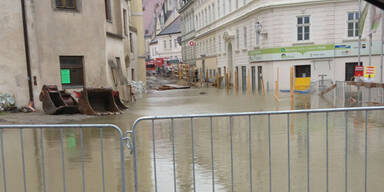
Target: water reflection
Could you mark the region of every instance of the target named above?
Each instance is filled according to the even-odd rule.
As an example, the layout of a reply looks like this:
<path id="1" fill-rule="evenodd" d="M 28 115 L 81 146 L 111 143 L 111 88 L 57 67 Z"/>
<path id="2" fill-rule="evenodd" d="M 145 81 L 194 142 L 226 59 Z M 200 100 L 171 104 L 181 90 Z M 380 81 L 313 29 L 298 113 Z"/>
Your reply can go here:
<path id="1" fill-rule="evenodd" d="M 129 129 L 135 119 L 145 115 L 170 115 L 200 113 L 214 113 L 296 109 L 329 107 L 328 103 L 315 96 L 297 95 L 294 104 L 290 102 L 288 94 L 282 94 L 278 104 L 271 93 L 263 97 L 257 94 L 250 96 L 233 93 L 225 90 L 210 89 L 196 90 L 191 89 L 162 92 L 154 92 L 141 99 L 134 105 L 130 107 L 130 111 L 119 116 L 90 119 L 81 123 L 111 123 L 116 124 L 125 130 Z M 197 191 L 212 191 L 212 165 L 210 119 L 202 119 L 193 119 L 194 129 L 195 169 L 196 183 L 193 182 L 193 169 L 191 120 L 174 120 L 176 176 L 173 172 L 172 137 L 170 120 L 155 121 L 155 136 L 158 191 L 173 191 L 175 175 L 177 191 L 192 191 L 195 183 Z M 271 116 L 271 140 L 272 190 L 287 191 L 288 183 L 288 132 L 290 137 L 291 177 L 291 191 L 307 191 L 307 118 L 304 113 L 288 117 L 285 115 Z M 249 140 L 249 117 L 233 117 L 233 165 L 234 191 L 250 191 L 250 176 L 252 172 L 253 191 L 269 191 L 268 120 L 267 116 L 252 116 L 251 121 L 251 142 Z M 212 122 L 213 128 L 214 183 L 216 191 L 231 191 L 232 186 L 231 175 L 231 154 L 229 118 L 214 118 Z M 325 114 L 314 114 L 309 117 L 310 163 L 310 182 L 312 191 L 325 191 L 326 175 L 326 124 Z M 330 191 L 344 191 L 345 113 L 331 113 L 329 117 L 329 177 Z M 349 137 L 349 156 L 348 181 L 351 190 L 362 191 L 364 184 L 363 176 L 364 166 L 364 137 L 365 131 L 364 112 L 350 112 L 348 117 Z M 368 157 L 369 190 L 378 191 L 384 186 L 380 181 L 384 172 L 382 164 L 384 156 L 382 136 L 383 136 L 382 112 L 369 112 Z M 63 191 L 61 144 L 59 129 L 43 130 L 43 137 L 47 191 Z M 138 173 L 140 191 L 154 191 L 154 171 L 152 151 L 152 122 L 140 122 L 137 136 Z M 63 133 L 65 177 L 68 191 L 79 191 L 82 187 L 80 129 L 66 129 Z M 101 146 L 99 129 L 84 129 L 84 151 L 86 183 L 86 191 L 102 191 Z M 28 191 L 42 191 L 42 158 L 40 140 L 40 130 L 23 130 L 25 148 L 27 183 Z M 120 171 L 119 133 L 112 129 L 103 129 L 103 147 L 105 167 L 105 181 L 107 191 L 117 191 L 121 188 Z M 19 131 L 4 129 L 5 157 L 8 191 L 23 191 L 20 143 Z M 132 157 L 126 149 L 125 160 L 128 192 L 133 190 L 133 178 Z M 251 146 L 252 171 L 250 168 L 249 146 L 250 142 Z M 4 178 L 0 174 L 0 181 Z M 200 94 L 203 90 L 206 94 Z M 0 182 L 2 188 L 4 183 Z"/>

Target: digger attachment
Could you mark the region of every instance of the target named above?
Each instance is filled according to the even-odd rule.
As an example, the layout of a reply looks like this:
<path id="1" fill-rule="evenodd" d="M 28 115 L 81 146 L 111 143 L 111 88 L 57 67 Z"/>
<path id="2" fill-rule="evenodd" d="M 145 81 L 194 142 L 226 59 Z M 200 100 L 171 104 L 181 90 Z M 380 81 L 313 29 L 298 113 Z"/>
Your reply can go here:
<path id="1" fill-rule="evenodd" d="M 120 95 L 118 91 L 113 91 L 113 94 L 115 103 L 121 111 L 128 109 L 128 107 L 123 104 L 120 98 Z"/>
<path id="2" fill-rule="evenodd" d="M 42 89 L 41 93 L 39 97 L 40 101 L 42 101 L 43 105 L 43 109 L 45 113 L 50 115 L 67 114 L 72 114 L 79 113 L 78 107 L 78 103 L 76 101 L 71 95 L 66 93 L 65 91 L 59 91 L 56 85 L 44 85 Z"/>
<path id="3" fill-rule="evenodd" d="M 89 115 L 106 115 L 119 114 L 121 111 L 116 103 L 114 94 L 112 89 L 98 88 L 84 88 L 82 92 L 80 94 L 79 105 L 79 109 L 81 113 Z M 121 103 L 120 99 L 119 100 Z"/>

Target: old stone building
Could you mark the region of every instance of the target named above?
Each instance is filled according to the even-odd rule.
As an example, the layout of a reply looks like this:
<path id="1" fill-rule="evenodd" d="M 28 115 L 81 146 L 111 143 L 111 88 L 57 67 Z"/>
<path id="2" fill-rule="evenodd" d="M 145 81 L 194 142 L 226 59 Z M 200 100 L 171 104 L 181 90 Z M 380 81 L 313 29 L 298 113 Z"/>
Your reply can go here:
<path id="1" fill-rule="evenodd" d="M 335 81 L 341 81 L 352 80 L 354 68 L 358 63 L 358 33 L 359 8 L 358 1 L 350 0 L 309 0 L 205 0 L 185 0 L 180 12 L 183 18 L 184 29 L 192 29 L 183 31 L 183 59 L 194 58 L 198 67 L 206 74 L 207 70 L 212 78 L 217 71 L 223 77 L 225 73 L 229 73 L 231 83 L 244 90 L 249 86 L 254 90 L 261 89 L 262 79 L 266 88 L 274 89 L 276 80 L 279 79 L 281 89 L 289 89 L 290 67 L 294 67 L 295 78 L 306 78 L 309 83 L 318 82 L 323 76 L 326 80 Z M 371 18 L 367 17 L 361 45 L 361 64 L 376 66 L 376 75 L 374 81 L 381 82 L 382 72 L 380 62 L 382 31 L 380 26 L 373 35 L 372 52 L 372 61 L 369 62 L 368 52 L 369 48 L 368 36 Z M 186 42 L 191 40 L 197 43 L 194 49 L 195 55 L 191 57 L 191 48 L 187 46 Z M 248 83 L 247 77 L 250 77 L 250 83 Z M 278 78 L 276 73 L 280 71 Z"/>
<path id="2" fill-rule="evenodd" d="M 19 1 L 9 0 L 2 0 L 0 4 L 4 8 L 0 12 L 0 38 L 1 42 L 0 47 L 0 92 L 14 94 L 18 106 L 26 105 L 32 100 L 39 108 L 38 96 L 43 85 L 57 85 L 61 88 L 68 89 L 77 89 L 85 87 L 110 88 L 119 90 L 124 98 L 128 97 L 126 86 L 130 80 L 145 80 L 144 44 L 141 4 L 141 0 L 119 0 L 115 1 L 109 0 L 100 1 L 70 0 L 56 0 L 24 1 L 24 7 Z M 31 86 L 27 86 L 29 79 Z"/>

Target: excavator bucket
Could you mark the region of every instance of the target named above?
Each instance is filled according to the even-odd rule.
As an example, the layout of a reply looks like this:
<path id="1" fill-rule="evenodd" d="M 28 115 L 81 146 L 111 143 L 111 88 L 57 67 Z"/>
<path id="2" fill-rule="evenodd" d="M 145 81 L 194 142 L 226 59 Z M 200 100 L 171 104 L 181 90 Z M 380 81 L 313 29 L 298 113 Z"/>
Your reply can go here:
<path id="1" fill-rule="evenodd" d="M 118 91 L 113 91 L 113 94 L 115 103 L 121 111 L 128 109 L 128 107 L 124 105 L 120 98 L 120 95 Z"/>
<path id="2" fill-rule="evenodd" d="M 43 109 L 45 113 L 50 115 L 67 114 L 72 114 L 79 113 L 78 107 L 78 103 L 76 101 L 71 95 L 66 93 L 65 91 L 59 91 L 56 85 L 44 85 L 42 89 L 41 93 L 39 97 L 40 101 L 42 101 L 43 105 Z"/>
<path id="3" fill-rule="evenodd" d="M 80 93 L 79 104 L 79 109 L 81 113 L 89 115 L 108 115 L 121 113 L 118 107 L 115 102 L 113 93 L 112 89 L 98 88 L 84 88 L 82 92 Z"/>

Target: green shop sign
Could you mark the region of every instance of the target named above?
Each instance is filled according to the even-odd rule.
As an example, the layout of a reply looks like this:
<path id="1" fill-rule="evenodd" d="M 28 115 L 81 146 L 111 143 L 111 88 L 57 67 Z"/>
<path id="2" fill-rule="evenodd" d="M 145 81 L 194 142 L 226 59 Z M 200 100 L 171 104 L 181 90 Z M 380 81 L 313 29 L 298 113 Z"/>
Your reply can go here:
<path id="1" fill-rule="evenodd" d="M 337 44 L 329 44 L 319 45 L 301 46 L 287 47 L 277 48 L 257 49 L 248 52 L 249 60 L 250 62 L 265 61 L 274 61 L 283 60 L 300 59 L 323 58 L 336 57 L 349 56 L 353 56 L 357 55 L 358 51 L 358 42 L 349 42 L 351 43 Z M 379 54 L 379 48 L 380 42 L 373 42 L 373 54 Z M 368 45 L 367 42 L 363 42 L 362 45 L 361 54 L 364 55 L 368 54 L 368 46 L 363 45 Z"/>

